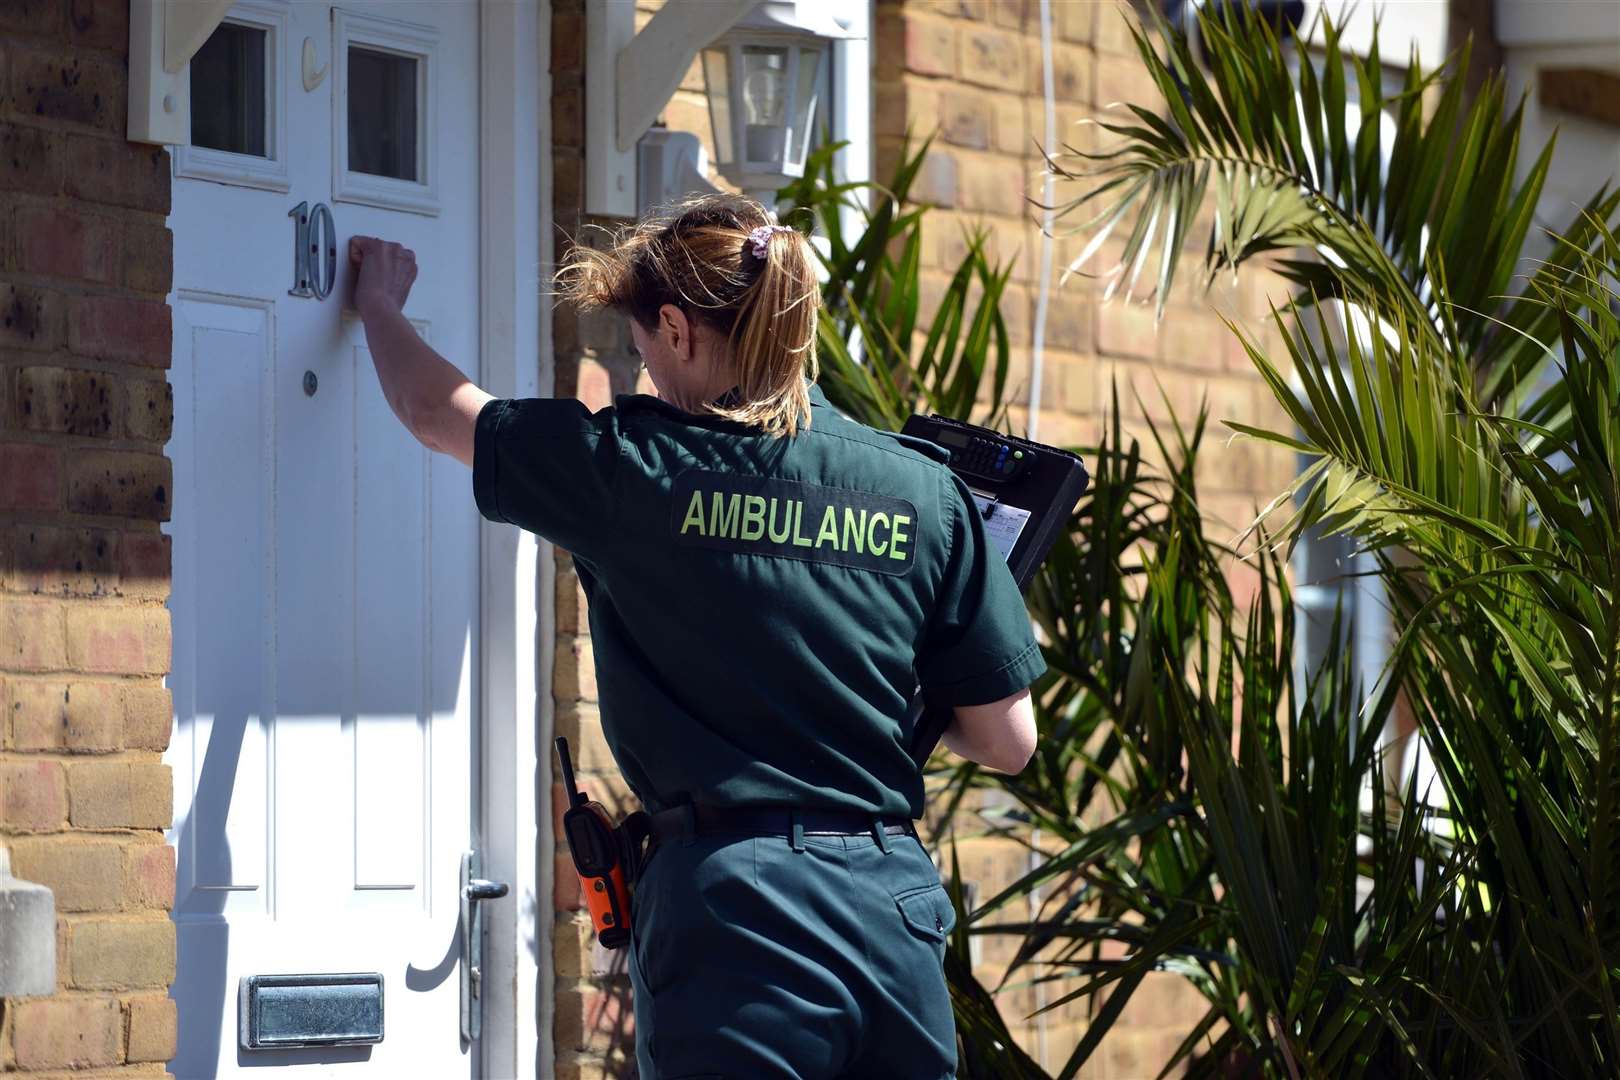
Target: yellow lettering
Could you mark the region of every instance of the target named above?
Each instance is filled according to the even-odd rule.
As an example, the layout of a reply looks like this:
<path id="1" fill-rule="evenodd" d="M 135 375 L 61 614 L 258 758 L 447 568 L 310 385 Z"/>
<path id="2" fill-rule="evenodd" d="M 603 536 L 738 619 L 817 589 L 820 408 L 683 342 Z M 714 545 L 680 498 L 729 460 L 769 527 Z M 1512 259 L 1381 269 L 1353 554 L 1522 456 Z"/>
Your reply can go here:
<path id="1" fill-rule="evenodd" d="M 877 537 L 877 527 L 880 520 L 887 529 L 889 523 L 889 515 L 880 511 L 872 514 L 868 528 L 867 547 L 874 556 L 883 556 L 889 544 L 887 537 L 880 543 Z"/>
<path id="2" fill-rule="evenodd" d="M 829 505 L 825 510 L 815 543 L 817 548 L 821 547 L 824 542 L 830 540 L 832 547 L 836 550 L 842 550 L 839 541 L 836 513 L 835 507 Z"/>
<path id="3" fill-rule="evenodd" d="M 698 535 L 706 535 L 705 522 L 702 504 L 702 491 L 694 490 L 680 530 L 682 536 L 695 524 Z"/>
<path id="4" fill-rule="evenodd" d="M 768 533 L 771 542 L 775 544 L 785 544 L 788 540 L 794 520 L 794 501 L 786 500 L 781 501 L 784 513 L 780 531 L 777 526 L 777 508 L 780 501 L 775 498 L 771 498 L 770 503 Z"/>
<path id="5" fill-rule="evenodd" d="M 861 510 L 857 521 L 855 509 L 847 507 L 844 509 L 843 550 L 864 553 L 865 547 L 865 533 L 867 514 L 866 510 Z"/>
<path id="6" fill-rule="evenodd" d="M 743 498 L 742 524 L 740 539 L 747 541 L 757 541 L 764 533 L 765 525 L 766 500 L 763 496 L 749 495 Z"/>
<path id="7" fill-rule="evenodd" d="M 792 542 L 795 546 L 808 547 L 814 546 L 814 541 L 802 535 L 802 523 L 804 504 L 801 500 L 794 503 L 793 524 L 793 535 Z"/>
<path id="8" fill-rule="evenodd" d="M 723 495 L 719 492 L 714 492 L 712 498 L 710 520 L 710 536 L 735 538 L 737 530 L 740 496 L 733 494 L 722 503 Z"/>
<path id="9" fill-rule="evenodd" d="M 908 515 L 895 515 L 893 522 L 893 528 L 890 546 L 890 558 L 900 560 L 905 560 L 907 554 L 902 547 L 909 539 L 909 535 L 902 529 L 912 522 Z"/>

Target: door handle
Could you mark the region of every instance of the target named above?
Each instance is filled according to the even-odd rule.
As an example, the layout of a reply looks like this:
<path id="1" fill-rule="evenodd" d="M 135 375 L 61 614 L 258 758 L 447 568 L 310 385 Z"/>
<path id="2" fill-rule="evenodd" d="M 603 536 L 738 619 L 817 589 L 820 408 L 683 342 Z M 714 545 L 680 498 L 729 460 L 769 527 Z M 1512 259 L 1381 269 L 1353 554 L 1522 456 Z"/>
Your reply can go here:
<path id="1" fill-rule="evenodd" d="M 481 1035 L 482 901 L 498 899 L 507 895 L 509 887 L 506 883 L 487 880 L 476 876 L 481 870 L 481 859 L 477 851 L 469 850 L 462 854 L 460 866 L 460 930 L 461 944 L 460 981 L 460 1015 L 462 1040 L 469 1044 Z"/>

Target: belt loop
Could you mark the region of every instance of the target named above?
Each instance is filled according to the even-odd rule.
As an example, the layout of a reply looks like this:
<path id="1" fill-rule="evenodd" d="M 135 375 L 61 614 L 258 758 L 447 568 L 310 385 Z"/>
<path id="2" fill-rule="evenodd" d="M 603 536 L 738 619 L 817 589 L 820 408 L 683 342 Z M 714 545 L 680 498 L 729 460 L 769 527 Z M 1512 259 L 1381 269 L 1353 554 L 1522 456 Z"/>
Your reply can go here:
<path id="1" fill-rule="evenodd" d="M 788 812 L 790 827 L 790 842 L 792 850 L 796 852 L 804 852 L 804 827 L 797 808 L 790 808 Z"/>
<path id="2" fill-rule="evenodd" d="M 679 808 L 682 818 L 681 841 L 683 847 L 690 847 L 695 843 L 697 828 L 695 805 L 691 803 L 684 803 Z"/>
<path id="3" fill-rule="evenodd" d="M 886 831 L 886 827 L 881 815 L 873 814 L 871 820 L 872 830 L 878 846 L 882 853 L 886 855 L 890 853 L 890 845 Z"/>

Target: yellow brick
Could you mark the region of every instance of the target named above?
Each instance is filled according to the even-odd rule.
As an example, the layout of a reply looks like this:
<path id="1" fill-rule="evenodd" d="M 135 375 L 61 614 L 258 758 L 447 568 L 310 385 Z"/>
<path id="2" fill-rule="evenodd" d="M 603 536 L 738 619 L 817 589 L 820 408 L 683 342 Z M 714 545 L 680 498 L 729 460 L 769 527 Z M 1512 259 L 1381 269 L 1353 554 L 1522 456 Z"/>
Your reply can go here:
<path id="1" fill-rule="evenodd" d="M 177 1013 L 175 1001 L 165 996 L 146 995 L 128 999 L 128 1040 L 127 1059 L 131 1062 L 165 1062 L 174 1057 L 177 1049 Z"/>
<path id="2" fill-rule="evenodd" d="M 115 761 L 71 765 L 68 771 L 70 819 L 77 828 L 123 827 L 136 828 L 161 828 L 169 825 L 172 818 L 172 778 L 169 766 L 160 763 Z"/>
<path id="3" fill-rule="evenodd" d="M 45 885 L 53 890 L 57 910 L 66 913 L 97 911 L 110 912 L 120 910 L 122 897 L 122 845 L 111 842 L 90 841 L 73 836 L 52 836 L 32 839 L 15 838 L 11 843 L 13 871 L 19 877 Z"/>
<path id="4" fill-rule="evenodd" d="M 175 945 L 174 924 L 165 916 L 154 920 L 110 922 L 92 921 L 74 923 L 68 932 L 73 986 L 86 989 L 167 988 L 173 981 L 175 970 Z"/>

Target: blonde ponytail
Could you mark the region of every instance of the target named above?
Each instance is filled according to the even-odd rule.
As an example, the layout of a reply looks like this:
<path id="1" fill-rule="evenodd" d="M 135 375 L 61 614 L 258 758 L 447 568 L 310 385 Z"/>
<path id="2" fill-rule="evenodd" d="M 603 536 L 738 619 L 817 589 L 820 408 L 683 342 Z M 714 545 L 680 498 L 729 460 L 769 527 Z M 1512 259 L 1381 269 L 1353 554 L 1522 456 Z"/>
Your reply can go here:
<path id="1" fill-rule="evenodd" d="M 727 338 L 730 357 L 736 368 L 738 395 L 724 404 L 709 404 L 711 414 L 754 427 L 772 436 L 791 435 L 810 425 L 810 409 L 806 381 L 817 377 L 816 334 L 820 289 L 808 240 L 794 229 L 776 226 L 760 203 L 742 196 L 711 195 L 694 198 L 655 212 L 616 236 L 608 251 L 576 247 L 558 274 L 559 292 L 583 308 L 619 310 L 651 331 L 657 324 L 657 312 L 668 302 Z"/>

